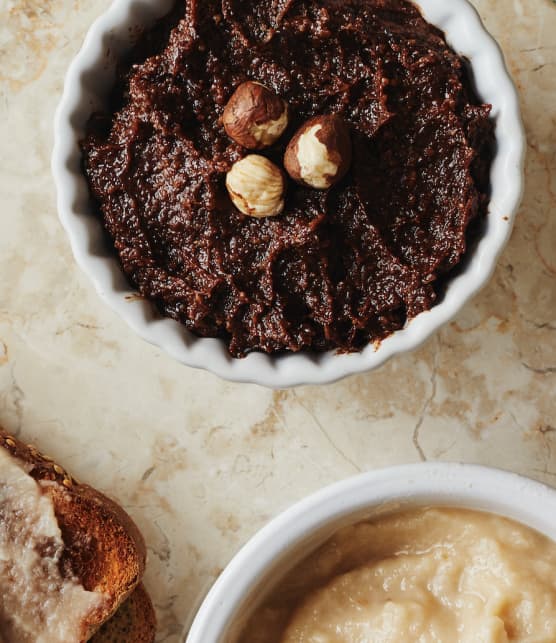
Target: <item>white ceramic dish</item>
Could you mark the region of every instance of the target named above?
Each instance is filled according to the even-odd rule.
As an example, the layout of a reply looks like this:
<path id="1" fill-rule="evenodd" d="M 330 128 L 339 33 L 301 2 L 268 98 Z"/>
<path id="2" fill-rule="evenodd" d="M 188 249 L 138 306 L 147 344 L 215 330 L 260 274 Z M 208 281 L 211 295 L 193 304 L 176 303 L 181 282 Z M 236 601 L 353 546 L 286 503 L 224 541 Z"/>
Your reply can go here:
<path id="1" fill-rule="evenodd" d="M 438 329 L 456 315 L 465 304 L 490 278 L 498 257 L 509 238 L 522 193 L 525 140 L 516 92 L 497 44 L 485 30 L 477 13 L 466 0 L 420 0 L 418 4 L 429 21 L 444 30 L 451 45 L 470 60 L 479 96 L 492 105 L 496 129 L 497 148 L 491 174 L 492 196 L 485 232 L 462 272 L 450 282 L 444 300 L 431 310 L 420 315 L 375 348 L 372 344 L 360 353 L 347 355 L 325 354 L 294 354 L 277 357 L 254 353 L 241 360 L 231 358 L 221 340 L 196 338 L 173 320 L 158 318 L 149 302 L 135 297 L 114 256 L 106 245 L 100 220 L 93 216 L 87 186 L 81 171 L 81 158 L 78 144 L 91 111 L 101 106 L 113 82 L 115 61 L 129 46 L 136 27 L 147 27 L 169 10 L 174 0 L 114 0 L 109 10 L 94 23 L 67 74 L 63 96 L 56 114 L 52 168 L 57 189 L 59 217 L 69 236 L 76 261 L 92 280 L 99 294 L 140 336 L 163 349 L 177 360 L 192 367 L 207 369 L 229 380 L 254 383 L 277 388 L 306 384 L 328 383 L 349 375 L 375 369 L 396 354 L 415 349 Z"/>
<path id="2" fill-rule="evenodd" d="M 357 476 L 329 487 L 302 501 L 275 519 L 256 535 L 236 556 L 220 576 L 203 603 L 190 630 L 186 643 L 234 643 L 247 617 L 284 573 L 334 534 L 338 529 L 370 518 L 378 512 L 382 514 L 412 506 L 443 506 L 460 507 L 490 512 L 519 521 L 556 541 L 556 490 L 515 474 L 479 466 L 443 463 L 425 463 L 389 468 Z"/>

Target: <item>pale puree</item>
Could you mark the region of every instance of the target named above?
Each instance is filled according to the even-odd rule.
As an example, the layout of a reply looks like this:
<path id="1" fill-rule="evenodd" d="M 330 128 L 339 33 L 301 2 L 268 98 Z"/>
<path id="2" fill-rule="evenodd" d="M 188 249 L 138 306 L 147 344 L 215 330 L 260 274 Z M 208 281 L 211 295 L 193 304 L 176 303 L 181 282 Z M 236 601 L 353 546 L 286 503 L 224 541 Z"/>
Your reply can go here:
<path id="1" fill-rule="evenodd" d="M 240 638 L 241 643 L 502 643 L 510 641 L 525 643 L 556 643 L 556 544 L 532 529 L 494 515 L 458 509 L 425 508 L 387 516 L 345 528 L 288 574 L 252 618 Z"/>

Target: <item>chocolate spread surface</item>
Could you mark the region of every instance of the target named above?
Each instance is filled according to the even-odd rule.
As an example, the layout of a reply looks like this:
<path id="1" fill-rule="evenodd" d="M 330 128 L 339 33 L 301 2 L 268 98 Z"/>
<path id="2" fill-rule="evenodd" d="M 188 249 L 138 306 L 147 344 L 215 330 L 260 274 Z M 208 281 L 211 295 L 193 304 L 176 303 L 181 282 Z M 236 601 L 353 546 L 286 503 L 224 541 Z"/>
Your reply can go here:
<path id="1" fill-rule="evenodd" d="M 493 132 L 489 106 L 481 104 L 473 90 L 464 60 L 452 51 L 441 32 L 426 22 L 414 5 L 404 0 L 182 0 L 171 14 L 143 37 L 121 69 L 108 111 L 91 118 L 83 145 L 84 165 L 89 184 L 128 280 L 165 315 L 177 319 L 198 336 L 222 337 L 233 356 L 241 357 L 252 351 L 358 350 L 402 327 L 408 319 L 433 306 L 449 273 L 462 261 L 473 227 L 486 215 Z M 261 82 L 289 102 L 291 123 L 285 135 L 263 154 L 281 166 L 286 145 L 299 125 L 317 114 L 339 113 L 350 126 L 354 155 L 351 170 L 341 183 L 327 191 L 312 190 L 289 181 L 284 214 L 259 220 L 241 214 L 233 207 L 225 188 L 225 173 L 248 152 L 227 136 L 220 120 L 226 103 L 239 84 L 249 79 Z"/>

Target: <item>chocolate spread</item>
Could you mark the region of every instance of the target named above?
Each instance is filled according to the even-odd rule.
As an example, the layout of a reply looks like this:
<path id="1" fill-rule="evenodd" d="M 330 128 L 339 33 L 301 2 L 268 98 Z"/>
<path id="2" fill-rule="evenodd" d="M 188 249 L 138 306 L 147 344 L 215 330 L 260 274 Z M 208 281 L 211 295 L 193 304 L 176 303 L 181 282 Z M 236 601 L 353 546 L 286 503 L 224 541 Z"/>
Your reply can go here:
<path id="1" fill-rule="evenodd" d="M 415 6 L 404 0 L 182 0 L 171 14 L 144 36 L 121 67 L 109 110 L 92 118 L 83 145 L 84 165 L 90 186 L 128 280 L 165 315 L 178 320 L 197 335 L 223 338 L 233 356 L 240 357 L 252 351 L 355 351 L 400 329 L 408 319 L 433 306 L 451 272 L 461 262 L 472 235 L 487 210 L 493 131 L 489 106 L 481 104 L 472 87 L 465 61 L 448 46 L 442 33 L 424 20 Z M 243 215 L 234 208 L 225 189 L 225 173 L 248 152 L 228 138 L 220 121 L 224 107 L 238 85 L 249 78 L 266 85 L 289 103 L 291 120 L 286 134 L 263 154 L 280 166 L 288 142 L 301 124 L 315 115 L 337 113 L 350 125 L 354 163 L 343 181 L 326 192 L 302 187 L 289 181 L 284 214 L 259 220 Z"/>

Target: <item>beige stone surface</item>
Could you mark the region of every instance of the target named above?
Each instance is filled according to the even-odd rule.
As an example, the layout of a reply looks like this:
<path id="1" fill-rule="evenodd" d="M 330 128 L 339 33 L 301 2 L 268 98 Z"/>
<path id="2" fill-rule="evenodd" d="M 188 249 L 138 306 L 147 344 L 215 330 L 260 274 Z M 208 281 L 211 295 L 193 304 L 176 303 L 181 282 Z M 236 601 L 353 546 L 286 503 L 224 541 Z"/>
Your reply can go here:
<path id="1" fill-rule="evenodd" d="M 146 583 L 153 596 L 160 620 L 159 642 L 177 643 L 198 600 L 235 551 L 272 516 L 309 492 L 360 471 L 423 459 L 459 460 L 501 466 L 556 485 L 556 110 L 556 5 L 550 0 L 476 0 L 487 26 L 500 41 L 519 87 L 529 142 L 525 198 L 512 239 L 489 286 L 457 318 L 418 352 L 396 359 L 380 370 L 327 387 L 273 392 L 253 386 L 228 384 L 209 374 L 186 369 L 138 338 L 100 301 L 86 277 L 75 266 L 65 234 L 58 223 L 49 168 L 53 113 L 61 93 L 64 73 L 93 19 L 109 5 L 109 0 L 0 0 L 0 423 L 26 440 L 34 441 L 81 478 L 119 499 L 140 525 L 148 541 L 150 557 Z"/>

